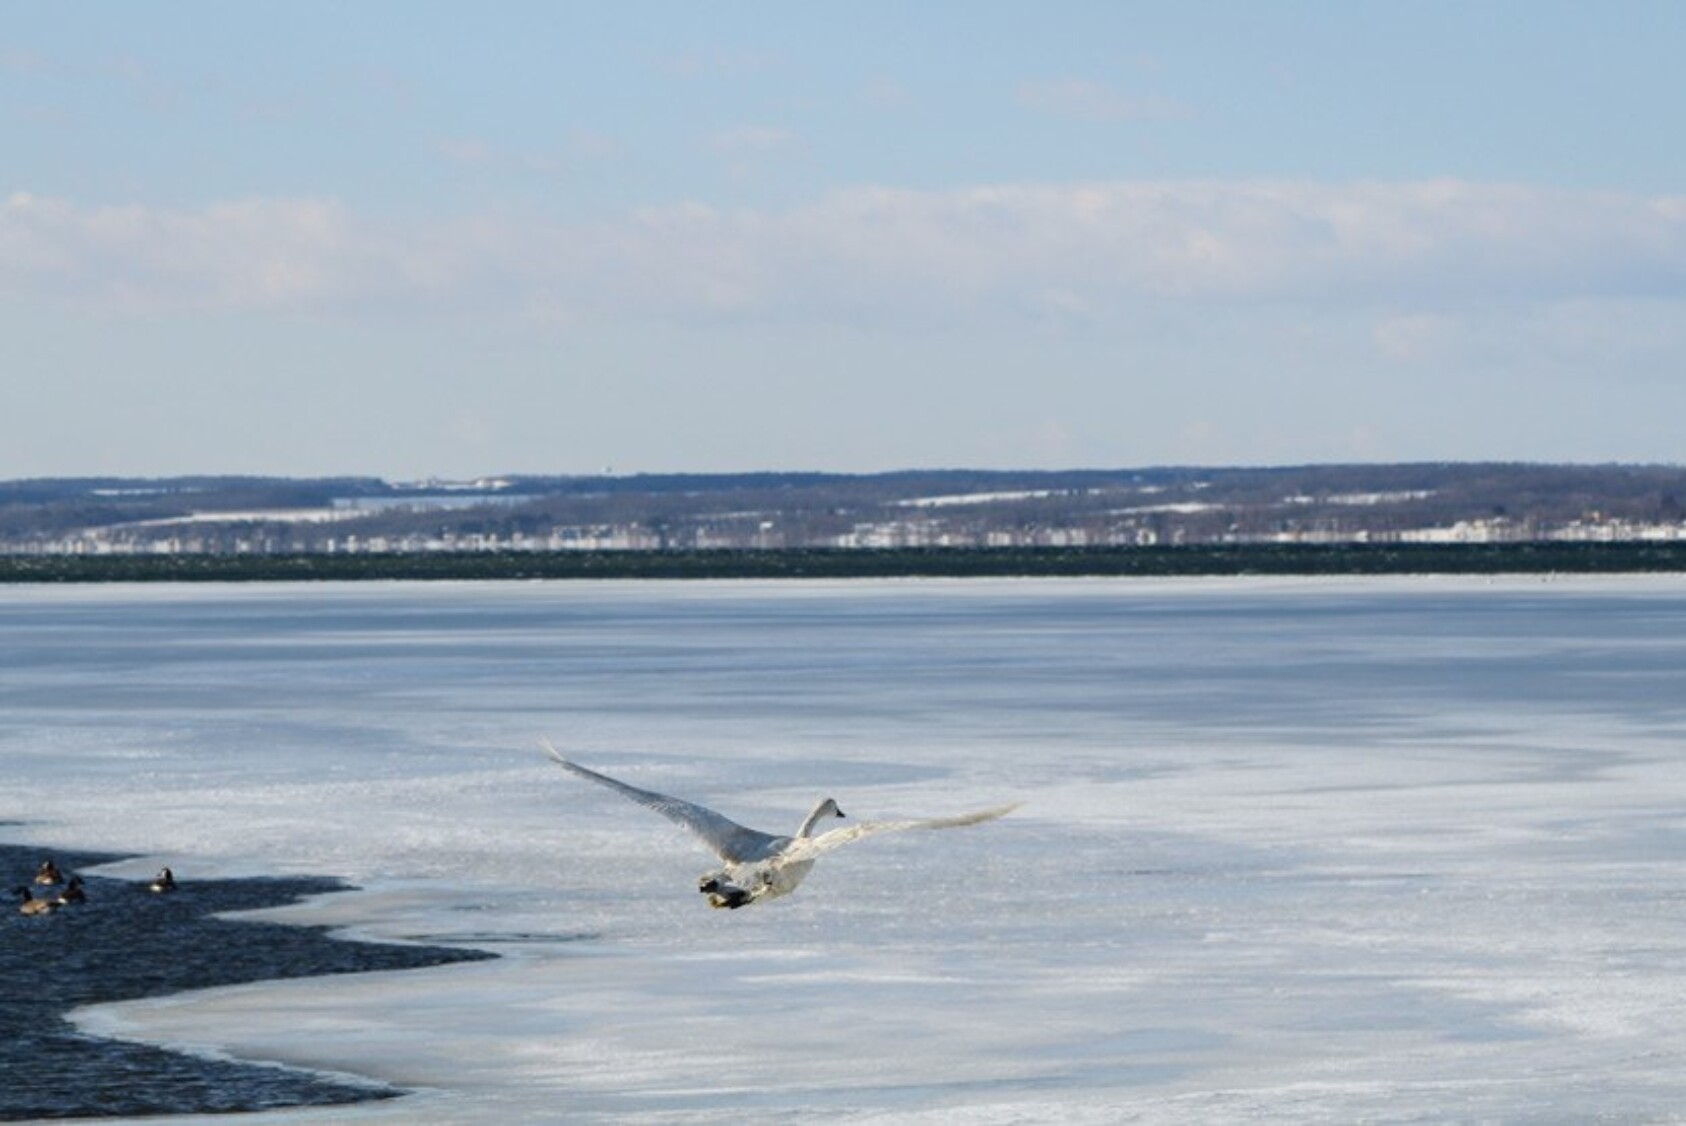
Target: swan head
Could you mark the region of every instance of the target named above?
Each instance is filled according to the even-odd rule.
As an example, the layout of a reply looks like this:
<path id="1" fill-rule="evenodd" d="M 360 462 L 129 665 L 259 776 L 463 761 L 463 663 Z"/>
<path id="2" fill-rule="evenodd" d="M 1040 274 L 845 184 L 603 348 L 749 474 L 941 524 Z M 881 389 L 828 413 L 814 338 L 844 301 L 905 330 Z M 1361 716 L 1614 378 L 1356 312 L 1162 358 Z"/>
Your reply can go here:
<path id="1" fill-rule="evenodd" d="M 810 813 L 804 821 L 796 834 L 798 838 L 808 837 L 812 835 L 815 827 L 823 819 L 829 817 L 842 818 L 846 816 L 833 798 L 827 797 L 820 802 Z"/>

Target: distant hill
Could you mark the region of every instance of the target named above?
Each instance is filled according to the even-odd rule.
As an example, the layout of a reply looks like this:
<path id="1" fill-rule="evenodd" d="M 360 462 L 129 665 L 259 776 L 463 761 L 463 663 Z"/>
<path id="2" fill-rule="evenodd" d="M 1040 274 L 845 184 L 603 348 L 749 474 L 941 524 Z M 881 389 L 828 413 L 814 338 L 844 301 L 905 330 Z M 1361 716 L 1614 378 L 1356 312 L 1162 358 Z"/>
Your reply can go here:
<path id="1" fill-rule="evenodd" d="M 1674 466 L 1426 463 L 1245 468 L 1177 467 L 1071 471 L 933 470 L 860 475 L 794 472 L 495 478 L 397 483 L 371 478 L 298 479 L 237 477 L 46 479 L 0 482 L 0 555 L 394 554 L 478 551 L 592 551 L 1065 547 L 1100 548 L 1241 544 L 1652 542 L 1686 540 L 1686 470 Z"/>

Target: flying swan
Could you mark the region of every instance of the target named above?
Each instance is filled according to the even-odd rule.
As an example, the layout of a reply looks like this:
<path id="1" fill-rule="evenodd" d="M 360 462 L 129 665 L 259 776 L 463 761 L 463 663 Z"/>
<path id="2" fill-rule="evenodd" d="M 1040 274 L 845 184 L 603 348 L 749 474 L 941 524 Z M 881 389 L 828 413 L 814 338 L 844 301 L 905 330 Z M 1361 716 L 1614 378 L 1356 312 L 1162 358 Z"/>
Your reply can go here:
<path id="1" fill-rule="evenodd" d="M 568 760 L 547 741 L 543 745 L 552 759 L 567 771 L 607 787 L 694 832 L 726 863 L 724 869 L 701 876 L 698 887 L 712 907 L 736 909 L 761 900 L 785 896 L 796 889 L 820 855 L 853 841 L 877 833 L 917 829 L 942 829 L 973 825 L 998 818 L 1018 807 L 1017 803 L 950 817 L 929 819 L 868 821 L 814 835 L 815 828 L 823 818 L 845 816 L 833 798 L 825 798 L 809 813 L 793 836 L 778 836 L 747 828 L 708 808 L 684 800 L 634 787 Z"/>

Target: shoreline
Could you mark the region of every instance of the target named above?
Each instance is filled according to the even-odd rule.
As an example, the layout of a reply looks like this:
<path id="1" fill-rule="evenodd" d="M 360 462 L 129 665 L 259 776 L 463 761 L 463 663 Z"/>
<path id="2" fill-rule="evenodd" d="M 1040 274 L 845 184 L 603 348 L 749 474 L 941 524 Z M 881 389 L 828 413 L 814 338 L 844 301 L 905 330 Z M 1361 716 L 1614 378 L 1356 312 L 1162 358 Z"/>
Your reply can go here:
<path id="1" fill-rule="evenodd" d="M 1555 542 L 1528 541 L 1509 543 L 1404 544 L 1397 543 L 1195 544 L 1174 546 L 1009 548 L 987 547 L 621 550 L 617 551 L 456 551 L 429 553 L 74 555 L 0 555 L 0 585 L 190 582 L 556 580 L 688 580 L 767 579 L 1339 576 L 1686 573 L 1686 541 Z"/>
<path id="2" fill-rule="evenodd" d="M 0 1004 L 0 1069 L 13 1079 L 0 1089 L 0 1120 L 202 1114 L 340 1105 L 400 1097 L 408 1091 L 379 1081 L 190 1054 L 143 1043 L 92 1036 L 71 1023 L 69 1013 L 84 1006 L 162 997 L 192 990 L 284 979 L 430 967 L 499 957 L 491 952 L 449 946 L 397 944 L 338 937 L 319 926 L 225 918 L 224 914 L 287 905 L 313 895 L 352 889 L 350 884 L 331 877 L 270 877 L 198 880 L 178 872 L 179 888 L 171 894 L 151 894 L 146 883 L 89 874 L 87 870 L 127 858 L 120 854 L 54 849 L 0 842 L 0 869 L 9 889 L 28 884 L 41 860 L 51 856 L 67 877 L 79 873 L 86 883 L 87 900 L 39 916 L 24 916 L 15 901 L 6 909 L 0 964 L 13 988 Z M 38 888 L 45 899 L 60 889 Z"/>

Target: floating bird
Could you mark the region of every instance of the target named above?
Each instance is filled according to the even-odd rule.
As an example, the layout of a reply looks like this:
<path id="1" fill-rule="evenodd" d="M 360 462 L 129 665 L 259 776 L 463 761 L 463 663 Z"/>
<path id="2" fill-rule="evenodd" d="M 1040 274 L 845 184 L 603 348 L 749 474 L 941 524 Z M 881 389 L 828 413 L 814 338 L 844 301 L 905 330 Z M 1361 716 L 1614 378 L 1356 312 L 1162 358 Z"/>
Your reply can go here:
<path id="1" fill-rule="evenodd" d="M 34 883 L 38 885 L 47 886 L 57 885 L 63 882 L 63 875 L 52 859 L 48 858 L 42 862 L 34 878 Z"/>
<path id="2" fill-rule="evenodd" d="M 148 890 L 154 893 L 160 893 L 173 892 L 177 887 L 176 881 L 170 868 L 164 867 L 156 877 L 148 886 Z"/>
<path id="3" fill-rule="evenodd" d="M 918 829 L 939 829 L 968 826 L 998 818 L 1017 807 L 1017 803 L 946 818 L 863 822 L 814 835 L 815 828 L 824 818 L 845 816 L 833 798 L 823 799 L 803 821 L 794 836 L 778 836 L 747 828 L 708 808 L 680 799 L 634 787 L 569 761 L 546 741 L 545 750 L 565 770 L 608 787 L 692 831 L 726 863 L 724 869 L 701 876 L 698 887 L 712 907 L 735 909 L 757 901 L 785 896 L 796 889 L 821 854 L 866 836 L 884 832 Z"/>
<path id="4" fill-rule="evenodd" d="M 83 878 L 74 874 L 69 880 L 66 886 L 53 901 L 58 906 L 86 902 Z"/>
<path id="5" fill-rule="evenodd" d="M 20 900 L 19 910 L 22 915 L 45 915 L 55 910 L 57 905 L 54 901 L 34 898 L 31 889 L 27 886 L 20 886 L 14 889 L 14 893 L 18 895 Z"/>

